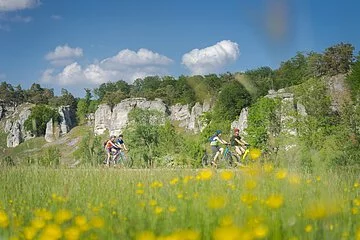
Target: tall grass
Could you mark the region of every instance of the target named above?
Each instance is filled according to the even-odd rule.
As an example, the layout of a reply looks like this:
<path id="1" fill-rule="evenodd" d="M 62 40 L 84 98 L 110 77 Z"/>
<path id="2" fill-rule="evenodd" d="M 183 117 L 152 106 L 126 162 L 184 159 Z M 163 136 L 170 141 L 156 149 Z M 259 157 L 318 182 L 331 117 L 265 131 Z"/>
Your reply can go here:
<path id="1" fill-rule="evenodd" d="M 251 167 L 233 170 L 216 170 L 212 169 L 194 170 L 167 170 L 163 169 L 133 170 L 100 168 L 56 169 L 37 167 L 4 168 L 0 170 L 0 238 L 7 239 L 253 239 L 360 239 L 360 185 L 358 175 L 353 172 L 340 171 L 335 173 L 323 172 L 309 174 L 276 168 L 269 164 L 261 165 L 256 164 Z"/>

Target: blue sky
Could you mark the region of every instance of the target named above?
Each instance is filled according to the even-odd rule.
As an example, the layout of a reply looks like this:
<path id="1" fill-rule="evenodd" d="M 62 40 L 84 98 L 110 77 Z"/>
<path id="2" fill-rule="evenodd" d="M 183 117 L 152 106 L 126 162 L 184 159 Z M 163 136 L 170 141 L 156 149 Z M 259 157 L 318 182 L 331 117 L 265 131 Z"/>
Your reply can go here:
<path id="1" fill-rule="evenodd" d="M 104 82 L 122 79 L 131 83 L 136 78 L 155 74 L 172 76 L 245 71 L 262 66 L 278 67 L 281 62 L 295 55 L 297 51 L 320 51 L 341 41 L 351 43 L 356 47 L 356 52 L 360 51 L 360 33 L 357 26 L 360 1 L 352 0 L 330 0 L 326 1 L 294 0 L 254 0 L 250 1 L 232 0 L 212 1 L 176 0 L 106 0 L 0 0 L 0 81 L 4 81 L 27 88 L 34 82 L 53 88 L 58 93 L 61 88 L 66 88 L 78 96 L 83 95 L 83 87 L 95 87 Z"/>

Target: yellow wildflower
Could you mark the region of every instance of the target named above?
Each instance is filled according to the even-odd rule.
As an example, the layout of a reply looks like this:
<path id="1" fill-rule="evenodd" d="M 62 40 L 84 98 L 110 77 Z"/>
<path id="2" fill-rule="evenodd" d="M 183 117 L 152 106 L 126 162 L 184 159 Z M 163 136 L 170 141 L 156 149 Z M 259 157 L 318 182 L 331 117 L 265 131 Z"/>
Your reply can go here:
<path id="1" fill-rule="evenodd" d="M 43 219 L 39 218 L 36 218 L 31 221 L 31 226 L 36 229 L 40 229 L 44 227 L 46 224 L 46 223 Z"/>
<path id="2" fill-rule="evenodd" d="M 229 226 L 233 225 L 234 221 L 233 222 L 233 217 L 231 216 L 225 216 L 221 218 L 220 221 L 220 226 Z"/>
<path id="3" fill-rule="evenodd" d="M 213 239 L 216 240 L 242 240 L 243 238 L 243 233 L 242 229 L 232 225 L 233 226 L 225 226 L 217 228 L 213 233 Z"/>
<path id="4" fill-rule="evenodd" d="M 86 231 L 90 228 L 89 227 L 86 217 L 82 216 L 78 216 L 76 217 L 75 218 L 75 225 L 82 231 Z"/>
<path id="5" fill-rule="evenodd" d="M 358 188 L 360 186 L 359 182 L 355 182 L 353 186 L 355 187 L 353 188 Z"/>
<path id="6" fill-rule="evenodd" d="M 255 189 L 257 185 L 257 182 L 255 180 L 251 179 L 250 179 L 246 181 L 245 184 L 245 188 L 249 190 Z"/>
<path id="7" fill-rule="evenodd" d="M 139 182 L 138 181 L 137 186 L 139 188 L 141 188 L 145 185 L 143 183 Z"/>
<path id="8" fill-rule="evenodd" d="M 340 210 L 339 204 L 338 204 L 334 202 L 317 202 L 313 203 L 309 203 L 311 204 L 309 206 L 305 208 L 305 217 L 315 220 L 324 218 L 335 214 L 339 212 Z"/>
<path id="9" fill-rule="evenodd" d="M 186 240 L 196 240 L 200 239 L 200 235 L 199 232 L 192 230 L 188 229 L 186 230 L 181 230 L 177 231 L 172 234 L 168 236 L 167 237 L 166 239 Z"/>
<path id="10" fill-rule="evenodd" d="M 51 220 L 53 218 L 52 213 L 45 209 L 38 209 L 36 210 L 35 211 L 35 216 L 36 216 L 45 220 Z"/>
<path id="11" fill-rule="evenodd" d="M 257 199 L 258 198 L 254 195 L 250 193 L 245 193 L 240 196 L 240 200 L 244 203 L 248 205 L 252 205 Z"/>
<path id="12" fill-rule="evenodd" d="M 258 159 L 261 155 L 261 150 L 256 148 L 251 148 L 249 154 L 250 152 L 250 158 L 254 161 Z"/>
<path id="13" fill-rule="evenodd" d="M 208 207 L 212 209 L 217 209 L 224 208 L 226 204 L 226 200 L 225 197 L 219 196 L 213 196 L 215 197 L 211 197 L 208 201 Z"/>
<path id="14" fill-rule="evenodd" d="M 158 206 L 156 206 L 154 210 L 155 214 L 161 214 L 163 212 L 163 208 Z"/>
<path id="15" fill-rule="evenodd" d="M 213 173 L 211 169 L 203 169 L 205 170 L 201 170 L 199 174 L 199 175 L 202 181 L 203 180 L 207 180 L 211 179 L 211 178 L 213 174 Z"/>
<path id="16" fill-rule="evenodd" d="M 267 173 L 271 173 L 273 171 L 274 167 L 271 163 L 265 163 L 263 169 L 264 167 L 264 171 Z"/>
<path id="17" fill-rule="evenodd" d="M 182 193 L 178 193 L 177 196 L 178 199 L 182 199 L 183 198 L 183 194 Z"/>
<path id="18" fill-rule="evenodd" d="M 37 229 L 33 227 L 25 227 L 23 231 L 24 236 L 26 240 L 30 240 L 34 239 L 37 233 Z"/>
<path id="19" fill-rule="evenodd" d="M 276 178 L 282 180 L 280 179 L 284 179 L 286 178 L 288 173 L 286 169 L 279 169 L 276 174 Z"/>
<path id="20" fill-rule="evenodd" d="M 360 199 L 357 199 L 357 198 L 353 200 L 353 204 L 356 206 L 360 206 Z"/>
<path id="21" fill-rule="evenodd" d="M 71 227 L 67 229 L 66 229 L 64 233 L 64 236 L 66 240 L 76 240 L 80 238 L 81 230 L 76 227 Z"/>
<path id="22" fill-rule="evenodd" d="M 9 224 L 9 219 L 6 213 L 5 212 L 0 210 L 0 228 L 6 228 Z"/>
<path id="23" fill-rule="evenodd" d="M 174 206 L 169 206 L 168 209 L 168 211 L 172 213 L 176 212 L 177 208 Z"/>
<path id="24" fill-rule="evenodd" d="M 57 212 L 55 215 L 54 219 L 56 223 L 61 224 L 71 219 L 72 218 L 72 214 L 69 210 L 63 209 L 62 209 L 58 211 Z"/>
<path id="25" fill-rule="evenodd" d="M 178 183 L 179 182 L 179 178 L 177 177 L 175 178 L 170 181 L 170 185 L 174 185 Z"/>
<path id="26" fill-rule="evenodd" d="M 94 227 L 95 228 L 96 228 L 100 229 L 104 227 L 105 223 L 103 219 L 100 217 L 97 216 L 93 217 L 90 221 L 90 225 Z"/>
<path id="27" fill-rule="evenodd" d="M 146 231 L 142 232 L 138 234 L 137 233 L 136 240 L 156 240 L 156 237 L 154 233 L 150 231 Z"/>
<path id="28" fill-rule="evenodd" d="M 221 178 L 226 181 L 227 181 L 231 180 L 234 176 L 234 172 L 226 170 L 227 171 L 223 171 L 221 174 Z"/>
<path id="29" fill-rule="evenodd" d="M 308 233 L 312 232 L 313 228 L 312 225 L 308 224 L 309 225 L 306 225 L 304 230 L 306 230 L 304 231 Z"/>
<path id="30" fill-rule="evenodd" d="M 137 189 L 136 192 L 136 194 L 140 195 L 144 194 L 144 190 L 142 189 Z"/>
<path id="31" fill-rule="evenodd" d="M 288 179 L 289 183 L 295 185 L 299 185 L 301 182 L 300 176 L 296 174 L 292 173 L 292 175 L 291 173 Z"/>
<path id="32" fill-rule="evenodd" d="M 62 234 L 61 230 L 59 226 L 54 224 L 49 224 L 51 225 L 46 226 L 40 236 L 40 239 L 42 240 L 59 239 L 61 238 Z"/>
<path id="33" fill-rule="evenodd" d="M 151 185 L 152 188 L 161 188 L 163 185 L 163 183 L 159 181 L 154 181 Z"/>
<path id="34" fill-rule="evenodd" d="M 357 207 L 353 207 L 351 210 L 352 214 L 354 215 L 358 215 L 359 213 L 359 209 Z"/>
<path id="35" fill-rule="evenodd" d="M 256 226 L 253 231 L 253 233 L 255 237 L 256 238 L 260 239 L 264 238 L 268 235 L 269 231 L 269 228 L 265 225 L 261 224 L 257 226 Z"/>
<path id="36" fill-rule="evenodd" d="M 157 201 L 155 200 L 150 200 L 149 203 L 150 206 L 156 206 L 157 205 Z"/>
<path id="37" fill-rule="evenodd" d="M 271 196 L 267 198 L 266 202 L 265 202 L 268 207 L 275 209 L 280 208 L 282 206 L 284 201 L 282 196 L 280 195 L 271 195 Z"/>

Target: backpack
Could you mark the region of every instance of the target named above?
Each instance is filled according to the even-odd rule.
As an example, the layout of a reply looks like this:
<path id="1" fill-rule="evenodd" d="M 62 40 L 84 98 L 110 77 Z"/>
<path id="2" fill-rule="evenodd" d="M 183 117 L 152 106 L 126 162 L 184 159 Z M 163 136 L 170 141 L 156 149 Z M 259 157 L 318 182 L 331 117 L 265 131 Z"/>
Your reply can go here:
<path id="1" fill-rule="evenodd" d="M 216 136 L 217 135 L 214 135 L 208 138 L 209 143 L 210 142 L 212 142 Z"/>

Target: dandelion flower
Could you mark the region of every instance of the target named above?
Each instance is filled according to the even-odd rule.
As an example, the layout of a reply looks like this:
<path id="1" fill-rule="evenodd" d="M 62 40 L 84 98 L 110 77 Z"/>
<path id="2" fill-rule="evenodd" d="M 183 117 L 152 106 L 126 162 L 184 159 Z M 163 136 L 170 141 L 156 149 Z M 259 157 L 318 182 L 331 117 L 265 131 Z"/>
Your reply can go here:
<path id="1" fill-rule="evenodd" d="M 219 209 L 224 208 L 226 204 L 226 200 L 225 197 L 219 196 L 214 197 L 216 196 L 212 197 L 208 200 L 208 207 L 211 209 Z"/>
<path id="2" fill-rule="evenodd" d="M 9 224 L 9 219 L 6 213 L 5 212 L 0 210 L 0 228 L 6 228 Z"/>
<path id="3" fill-rule="evenodd" d="M 308 224 L 309 225 L 306 225 L 304 230 L 306 230 L 304 231 L 308 233 L 312 232 L 313 228 L 312 225 Z"/>
<path id="4" fill-rule="evenodd" d="M 223 171 L 221 174 L 221 178 L 226 181 L 227 181 L 231 180 L 234 176 L 234 172 L 230 171 Z"/>
<path id="5" fill-rule="evenodd" d="M 156 237 L 154 233 L 150 231 L 146 231 L 142 232 L 138 234 L 137 233 L 136 240 L 156 240 Z"/>
<path id="6" fill-rule="evenodd" d="M 271 196 L 267 198 L 266 202 L 265 202 L 267 206 L 273 209 L 275 209 L 280 208 L 283 204 L 284 201 L 282 196 L 280 195 L 271 195 Z"/>

